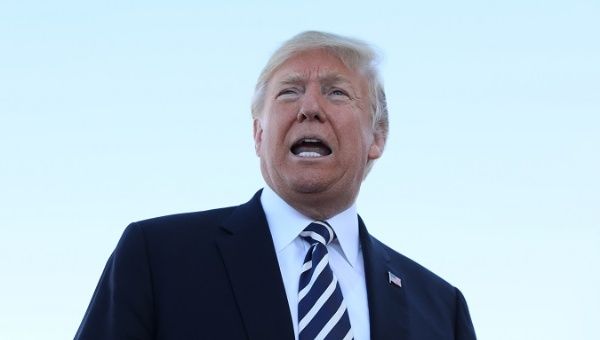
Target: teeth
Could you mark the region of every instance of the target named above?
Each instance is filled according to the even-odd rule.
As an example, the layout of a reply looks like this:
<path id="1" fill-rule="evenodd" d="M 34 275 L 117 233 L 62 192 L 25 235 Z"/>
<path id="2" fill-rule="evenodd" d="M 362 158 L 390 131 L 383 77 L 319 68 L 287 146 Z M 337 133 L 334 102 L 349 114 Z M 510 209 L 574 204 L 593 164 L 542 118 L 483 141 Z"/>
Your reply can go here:
<path id="1" fill-rule="evenodd" d="M 304 141 L 302 142 L 311 143 L 316 143 L 320 142 L 320 140 L 312 138 L 307 138 L 302 140 Z"/>
<path id="2" fill-rule="evenodd" d="M 313 158 L 316 157 L 321 157 L 321 155 L 319 153 L 315 152 L 301 152 L 296 156 L 303 157 Z"/>

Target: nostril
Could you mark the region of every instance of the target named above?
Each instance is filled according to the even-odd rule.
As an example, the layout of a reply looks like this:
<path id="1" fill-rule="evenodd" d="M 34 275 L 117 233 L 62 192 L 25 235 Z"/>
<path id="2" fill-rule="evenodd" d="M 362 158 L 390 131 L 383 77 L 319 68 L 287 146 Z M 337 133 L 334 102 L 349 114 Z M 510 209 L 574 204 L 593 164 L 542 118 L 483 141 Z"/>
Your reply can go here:
<path id="1" fill-rule="evenodd" d="M 314 110 L 306 111 L 303 110 L 298 113 L 298 120 L 301 121 L 305 120 L 306 119 L 312 120 L 315 119 L 320 121 L 321 119 L 322 121 L 322 114 L 318 111 Z"/>

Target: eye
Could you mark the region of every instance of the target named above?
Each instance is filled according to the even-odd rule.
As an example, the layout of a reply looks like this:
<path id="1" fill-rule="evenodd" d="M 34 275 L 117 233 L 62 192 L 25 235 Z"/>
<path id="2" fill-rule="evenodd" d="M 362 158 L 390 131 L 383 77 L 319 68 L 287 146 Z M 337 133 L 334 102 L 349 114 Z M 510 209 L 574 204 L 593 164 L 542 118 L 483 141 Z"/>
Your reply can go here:
<path id="1" fill-rule="evenodd" d="M 340 97 L 341 96 L 350 98 L 348 97 L 350 97 L 348 93 L 345 91 L 341 89 L 337 88 L 334 88 L 329 91 L 329 95 L 336 97 Z"/>
<path id="2" fill-rule="evenodd" d="M 286 88 L 277 93 L 277 97 L 289 97 L 294 96 L 300 93 L 300 91 L 296 88 Z"/>

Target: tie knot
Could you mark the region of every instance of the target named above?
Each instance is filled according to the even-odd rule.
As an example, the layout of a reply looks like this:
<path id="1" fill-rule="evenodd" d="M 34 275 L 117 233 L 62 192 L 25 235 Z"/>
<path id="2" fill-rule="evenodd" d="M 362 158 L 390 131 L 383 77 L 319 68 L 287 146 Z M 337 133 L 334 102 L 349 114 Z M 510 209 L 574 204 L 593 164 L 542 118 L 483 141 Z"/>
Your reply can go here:
<path id="1" fill-rule="evenodd" d="M 335 233 L 333 229 L 327 222 L 323 221 L 314 221 L 309 225 L 300 233 L 300 237 L 312 244 L 315 242 L 317 242 L 323 245 L 328 245 L 335 237 Z"/>

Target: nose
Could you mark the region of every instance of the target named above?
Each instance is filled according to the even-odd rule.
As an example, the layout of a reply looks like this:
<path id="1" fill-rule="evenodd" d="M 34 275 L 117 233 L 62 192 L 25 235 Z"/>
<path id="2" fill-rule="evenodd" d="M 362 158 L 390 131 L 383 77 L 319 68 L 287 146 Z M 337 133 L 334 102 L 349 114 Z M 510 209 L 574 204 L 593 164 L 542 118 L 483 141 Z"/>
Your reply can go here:
<path id="1" fill-rule="evenodd" d="M 320 103 L 321 95 L 320 91 L 317 87 L 313 87 L 307 89 L 303 96 L 300 108 L 296 119 L 300 122 L 307 120 L 309 121 L 314 120 L 321 122 L 323 122 L 326 118 L 325 114 L 322 107 Z"/>

